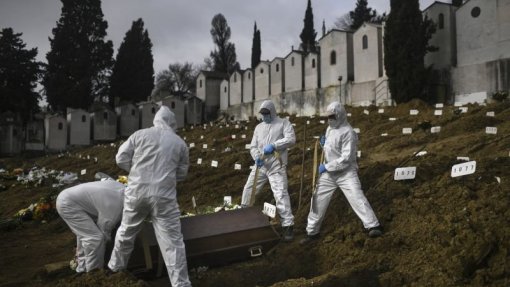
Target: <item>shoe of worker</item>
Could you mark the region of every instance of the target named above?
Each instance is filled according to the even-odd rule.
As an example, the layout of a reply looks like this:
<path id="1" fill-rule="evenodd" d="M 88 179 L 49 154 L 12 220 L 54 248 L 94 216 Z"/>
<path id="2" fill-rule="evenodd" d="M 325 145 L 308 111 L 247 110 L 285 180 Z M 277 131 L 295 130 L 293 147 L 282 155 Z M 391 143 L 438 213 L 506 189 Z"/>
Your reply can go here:
<path id="1" fill-rule="evenodd" d="M 300 244 L 303 245 L 305 245 L 315 241 L 318 239 L 319 239 L 320 235 L 318 232 L 317 234 L 311 235 L 307 235 L 302 239 L 300 240 Z"/>
<path id="2" fill-rule="evenodd" d="M 293 232 L 293 226 L 285 226 L 287 227 L 282 227 L 283 231 L 282 233 L 283 237 L 283 241 L 288 242 L 292 241 L 294 237 Z"/>

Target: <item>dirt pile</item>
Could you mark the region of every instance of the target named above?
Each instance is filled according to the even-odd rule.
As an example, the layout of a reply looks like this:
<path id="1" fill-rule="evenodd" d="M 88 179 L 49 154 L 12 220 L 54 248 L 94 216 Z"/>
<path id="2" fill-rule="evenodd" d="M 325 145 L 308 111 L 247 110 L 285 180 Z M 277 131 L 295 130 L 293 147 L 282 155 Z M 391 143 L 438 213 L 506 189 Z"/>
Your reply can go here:
<path id="1" fill-rule="evenodd" d="M 468 105 L 466 113 L 461 113 L 458 107 L 442 107 L 442 116 L 434 115 L 435 108 L 416 100 L 407 104 L 388 108 L 347 108 L 351 125 L 359 129 L 360 177 L 366 195 L 385 229 L 385 233 L 381 238 L 371 239 L 366 236 L 361 223 L 339 191 L 333 197 L 318 241 L 304 248 L 297 243 L 304 233 L 311 192 L 313 147 L 317 137 L 325 132 L 325 118 L 291 117 L 298 142 L 289 152 L 289 186 L 296 225 L 296 240 L 289 244 L 283 243 L 261 258 L 224 267 L 191 272 L 193 286 L 275 286 L 282 287 L 305 286 L 510 286 L 510 156 L 510 104 Z M 193 212 L 191 197 L 195 197 L 200 212 L 222 204 L 224 195 L 231 195 L 234 203 L 239 203 L 243 187 L 253 161 L 245 147 L 250 141 L 256 120 L 248 122 L 188 127 L 178 133 L 195 147 L 190 149 L 190 170 L 188 178 L 178 185 L 180 207 L 183 212 Z M 0 251 L 6 260 L 0 261 L 0 283 L 24 285 L 115 286 L 100 274 L 74 279 L 68 274 L 54 279 L 40 274 L 39 268 L 47 263 L 71 259 L 74 237 L 60 219 L 48 218 L 46 223 L 30 220 L 0 233 Z M 10 172 L 15 168 L 31 169 L 34 165 L 53 169 L 78 173 L 80 182 L 92 181 L 95 172 L 101 171 L 115 176 L 125 174 L 115 166 L 114 158 L 119 142 L 84 148 L 76 148 L 64 154 L 16 159 L 1 159 L 0 167 Z M 9 219 L 18 211 L 45 196 L 55 196 L 61 188 L 53 188 L 49 182 L 36 187 L 18 183 L 15 178 L 4 174 L 0 179 L 6 190 L 0 192 L 0 219 Z M 450 177 L 451 166 L 463 162 L 459 156 L 476 160 L 476 174 L 455 178 Z M 119 275 L 122 286 L 164 286 L 168 279 L 138 281 L 128 276 Z M 399 166 L 416 166 L 417 174 L 414 180 L 393 181 L 393 172 Z M 272 201 L 272 195 L 267 185 L 257 202 Z M 305 156 L 303 187 L 300 206 L 301 167 L 303 148 Z M 497 134 L 487 134 L 485 127 L 497 127 Z M 430 127 L 441 127 L 440 133 L 431 133 Z M 412 134 L 402 134 L 402 128 L 412 128 Z M 410 115 L 411 108 L 420 111 L 417 115 Z M 213 160 L 218 162 L 218 168 L 210 167 Z M 413 156 L 417 151 L 427 152 L 421 156 Z M 487 112 L 495 112 L 495 117 L 487 116 Z M 235 164 L 241 164 L 241 170 L 234 169 Z M 80 174 L 84 168 L 87 174 Z"/>

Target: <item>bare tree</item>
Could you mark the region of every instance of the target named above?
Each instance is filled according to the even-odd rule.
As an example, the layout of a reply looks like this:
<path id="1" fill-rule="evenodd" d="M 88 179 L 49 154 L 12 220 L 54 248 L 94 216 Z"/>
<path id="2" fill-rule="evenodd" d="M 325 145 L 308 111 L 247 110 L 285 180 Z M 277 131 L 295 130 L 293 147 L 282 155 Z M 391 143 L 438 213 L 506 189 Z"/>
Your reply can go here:
<path id="1" fill-rule="evenodd" d="M 347 13 L 337 18 L 334 24 L 335 28 L 345 31 L 351 31 L 351 26 L 353 22 L 353 20 L 350 15 L 350 13 Z"/>
<path id="2" fill-rule="evenodd" d="M 184 64 L 180 63 L 174 63 L 169 65 L 168 69 L 162 71 L 157 74 L 156 81 L 156 86 L 153 92 L 153 96 L 165 93 L 168 93 L 172 95 L 177 95 L 181 96 L 190 93 L 194 92 L 195 88 L 195 81 L 199 71 L 199 69 L 189 62 L 185 62 Z"/>

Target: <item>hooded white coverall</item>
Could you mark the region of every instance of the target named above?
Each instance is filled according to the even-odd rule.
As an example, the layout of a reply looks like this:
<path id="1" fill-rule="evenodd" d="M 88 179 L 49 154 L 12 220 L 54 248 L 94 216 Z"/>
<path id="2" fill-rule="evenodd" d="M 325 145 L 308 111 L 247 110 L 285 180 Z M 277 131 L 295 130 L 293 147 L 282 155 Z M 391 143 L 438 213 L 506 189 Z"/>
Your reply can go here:
<path id="1" fill-rule="evenodd" d="M 124 184 L 111 180 L 100 181 L 85 183 L 65 189 L 58 195 L 56 202 L 57 211 L 76 236 L 77 240 L 77 265 L 76 272 L 87 272 L 97 269 L 103 268 L 106 242 L 110 241 L 112 231 L 119 222 L 122 216 Z"/>
<path id="2" fill-rule="evenodd" d="M 125 192 L 124 207 L 121 225 L 117 232 L 113 252 L 107 267 L 114 271 L 125 269 L 134 246 L 135 237 L 142 227 L 142 222 L 146 219 L 151 219 L 156 238 L 166 265 L 170 281 L 173 287 L 191 286 L 188 275 L 185 247 L 181 230 L 180 213 L 176 197 L 176 182 L 184 179 L 187 174 L 189 163 L 189 156 L 188 149 L 185 143 L 174 131 L 176 123 L 175 116 L 166 106 L 162 106 L 155 115 L 153 127 L 139 130 L 133 134 L 120 146 L 116 157 L 116 161 L 119 167 L 129 172 L 128 185 Z"/>
<path id="3" fill-rule="evenodd" d="M 336 120 L 329 120 L 329 126 L 326 131 L 326 140 L 323 148 L 325 159 L 325 166 L 327 171 L 321 174 L 318 183 L 317 190 L 312 199 L 312 204 L 316 204 L 315 212 L 311 208 L 309 212 L 306 231 L 309 236 L 318 234 L 327 209 L 334 191 L 339 187 L 344 194 L 352 208 L 367 229 L 379 226 L 379 222 L 374 213 L 372 208 L 364 194 L 361 187 L 357 172 L 358 168 L 356 157 L 357 157 L 357 136 L 346 119 L 346 113 L 344 108 L 339 102 L 333 102 L 327 108 L 328 115 L 336 115 Z"/>
<path id="4" fill-rule="evenodd" d="M 264 145 L 273 144 L 280 157 L 280 160 L 276 158 L 274 154 L 265 157 L 263 166 L 259 170 L 256 186 L 256 194 L 258 194 L 266 182 L 269 181 L 276 203 L 276 207 L 281 219 L 282 227 L 292 226 L 294 223 L 287 186 L 288 184 L 286 168 L 288 154 L 287 149 L 295 143 L 295 136 L 293 127 L 287 119 L 283 119 L 277 116 L 275 107 L 272 101 L 266 100 L 260 106 L 259 111 L 264 108 L 269 110 L 272 120 L 270 123 L 262 122 L 256 126 L 251 143 L 250 153 L 253 159 L 262 158 Z M 255 169 L 253 169 L 250 174 L 244 188 L 242 196 L 242 205 L 249 206 L 255 174 Z"/>

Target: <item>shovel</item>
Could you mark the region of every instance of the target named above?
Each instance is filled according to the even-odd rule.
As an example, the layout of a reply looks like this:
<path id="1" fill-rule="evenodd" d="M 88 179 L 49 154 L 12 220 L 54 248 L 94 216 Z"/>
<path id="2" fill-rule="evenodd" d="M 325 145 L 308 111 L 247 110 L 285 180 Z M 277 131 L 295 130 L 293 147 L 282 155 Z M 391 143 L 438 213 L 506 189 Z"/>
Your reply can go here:
<path id="1" fill-rule="evenodd" d="M 255 200 L 257 187 L 257 182 L 260 168 L 256 165 L 256 167 L 253 184 L 252 189 L 252 193 L 251 193 L 249 206 L 253 206 L 255 204 Z M 282 165 L 282 162 L 279 153 L 276 151 L 273 153 L 276 159 L 278 159 L 281 168 Z M 272 155 L 264 155 L 266 154 L 262 155 L 261 159 L 264 160 L 270 157 Z"/>
<path id="2" fill-rule="evenodd" d="M 311 209 L 313 213 L 317 213 L 317 209 L 314 195 L 316 194 L 320 176 L 320 174 L 317 174 L 318 168 L 318 160 L 317 162 L 318 156 L 318 152 L 319 140 L 316 140 L 315 146 L 314 148 L 313 169 L 312 190 L 311 205 Z M 324 149 L 322 149 L 322 151 L 320 159 L 320 163 L 322 164 L 324 160 Z"/>

